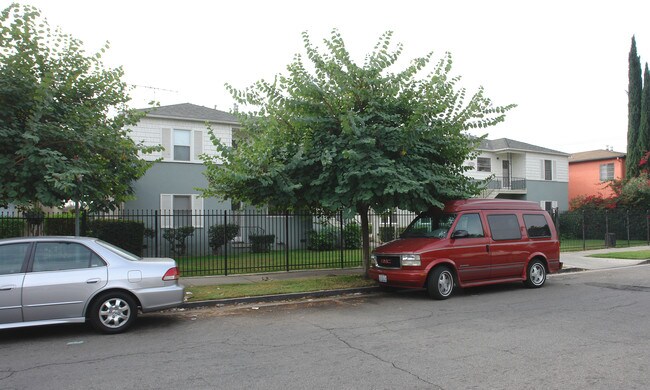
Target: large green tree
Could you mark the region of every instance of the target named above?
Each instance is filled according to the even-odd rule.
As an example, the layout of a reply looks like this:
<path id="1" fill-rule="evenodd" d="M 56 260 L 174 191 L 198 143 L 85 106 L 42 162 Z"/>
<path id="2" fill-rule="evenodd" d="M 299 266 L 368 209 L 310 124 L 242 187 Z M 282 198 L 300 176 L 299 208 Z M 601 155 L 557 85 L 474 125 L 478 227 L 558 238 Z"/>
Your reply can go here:
<path id="1" fill-rule="evenodd" d="M 58 206 L 69 200 L 80 200 L 91 208 L 108 209 L 116 206 L 132 194 L 132 182 L 142 176 L 150 164 L 138 158 L 138 153 L 150 150 L 131 141 L 125 128 L 137 121 L 138 115 L 125 109 L 129 99 L 126 84 L 121 81 L 122 69 L 105 69 L 101 58 L 108 45 L 95 54 L 85 54 L 80 41 L 62 33 L 59 29 L 52 30 L 38 10 L 32 7 L 13 4 L 1 12 L 0 19 L 0 165 L 0 205 L 13 204 L 26 208 L 46 206 Z"/>
<path id="2" fill-rule="evenodd" d="M 362 224 L 364 263 L 367 271 L 369 258 L 368 213 L 370 209 L 381 211 L 394 207 L 416 211 L 424 210 L 450 199 L 470 197 L 476 193 L 476 186 L 465 175 L 464 162 L 474 153 L 477 140 L 468 135 L 467 129 L 491 126 L 503 120 L 505 112 L 514 106 L 494 107 L 481 88 L 466 102 L 466 90 L 457 86 L 460 78 L 450 76 L 452 60 L 448 53 L 432 65 L 432 53 L 414 60 L 402 70 L 394 69 L 402 52 L 402 44 L 392 45 L 392 32 L 384 33 L 375 48 L 360 65 L 353 61 L 339 33 L 334 29 L 331 38 L 324 40 L 325 50 L 313 46 L 307 33 L 302 34 L 308 64 L 298 54 L 287 68 L 288 74 L 278 76 L 271 82 L 261 81 L 242 91 L 228 86 L 235 99 L 252 110 L 241 116 L 243 136 L 235 149 L 212 137 L 221 153 L 221 157 L 205 158 L 209 187 L 203 191 L 205 195 L 243 200 L 255 204 L 268 204 L 272 206 L 329 210 L 347 209 L 359 214 Z"/>
<path id="3" fill-rule="evenodd" d="M 639 173 L 638 163 L 642 155 L 642 150 L 639 150 L 638 146 L 639 128 L 641 119 L 642 73 L 640 62 L 640 58 L 637 54 L 635 37 L 633 35 L 628 61 L 629 68 L 628 73 L 628 121 L 627 144 L 626 169 L 626 175 L 627 179 L 637 176 Z"/>
<path id="4" fill-rule="evenodd" d="M 640 151 L 640 155 L 643 156 L 646 152 L 650 151 L 650 73 L 647 62 L 644 71 L 640 118 L 639 131 L 636 148 Z M 641 170 L 640 161 L 637 164 L 637 169 Z"/>

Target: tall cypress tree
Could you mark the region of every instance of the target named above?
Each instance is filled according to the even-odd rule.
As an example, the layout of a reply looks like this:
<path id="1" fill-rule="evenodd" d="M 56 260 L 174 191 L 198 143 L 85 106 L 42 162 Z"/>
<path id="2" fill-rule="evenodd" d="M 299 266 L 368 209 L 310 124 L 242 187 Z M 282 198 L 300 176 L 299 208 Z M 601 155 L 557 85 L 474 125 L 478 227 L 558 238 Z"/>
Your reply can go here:
<path id="1" fill-rule="evenodd" d="M 639 129 L 641 118 L 642 75 L 640 62 L 640 58 L 637 53 L 635 37 L 633 35 L 632 40 L 631 49 L 629 55 L 629 72 L 628 101 L 628 128 L 627 141 L 626 176 L 628 179 L 637 176 L 639 172 L 638 164 L 643 152 L 638 147 Z"/>
<path id="2" fill-rule="evenodd" d="M 642 157 L 650 148 L 650 72 L 648 67 L 648 63 L 646 63 L 643 79 L 643 86 L 641 104 L 640 123 L 637 144 L 637 148 L 640 152 Z"/>

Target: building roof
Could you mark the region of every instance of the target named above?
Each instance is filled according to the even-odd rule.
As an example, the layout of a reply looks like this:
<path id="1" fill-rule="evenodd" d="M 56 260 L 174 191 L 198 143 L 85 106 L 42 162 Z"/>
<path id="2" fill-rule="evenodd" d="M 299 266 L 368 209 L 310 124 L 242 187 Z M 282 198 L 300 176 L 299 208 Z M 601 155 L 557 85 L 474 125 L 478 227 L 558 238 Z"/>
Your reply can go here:
<path id="1" fill-rule="evenodd" d="M 220 123 L 239 124 L 237 117 L 229 113 L 222 111 L 201 106 L 188 103 L 179 104 L 139 109 L 135 111 L 142 111 L 146 112 L 148 117 L 202 121 L 206 121 Z"/>
<path id="2" fill-rule="evenodd" d="M 570 154 L 550 149 L 526 143 L 506 138 L 502 138 L 494 140 L 482 139 L 478 149 L 482 150 L 495 152 L 512 151 L 534 152 L 539 153 L 552 154 L 564 156 L 568 156 Z"/>
<path id="3" fill-rule="evenodd" d="M 576 162 L 596 161 L 601 160 L 609 160 L 619 158 L 626 158 L 626 153 L 617 152 L 608 150 L 592 150 L 594 151 L 589 151 L 574 153 L 569 156 L 569 163 Z"/>

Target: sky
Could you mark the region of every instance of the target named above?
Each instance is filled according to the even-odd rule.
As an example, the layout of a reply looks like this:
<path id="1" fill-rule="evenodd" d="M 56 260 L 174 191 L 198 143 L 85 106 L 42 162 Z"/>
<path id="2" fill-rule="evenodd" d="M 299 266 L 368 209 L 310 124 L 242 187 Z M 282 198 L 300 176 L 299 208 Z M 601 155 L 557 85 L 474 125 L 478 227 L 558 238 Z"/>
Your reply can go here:
<path id="1" fill-rule="evenodd" d="M 122 66 L 125 72 L 124 81 L 133 86 L 131 107 L 144 108 L 154 99 L 162 105 L 191 103 L 230 112 L 235 103 L 224 86 L 226 82 L 241 90 L 262 79 L 271 80 L 276 74 L 284 74 L 295 54 L 305 54 L 301 34 L 307 30 L 313 43 L 319 46 L 336 28 L 340 32 L 352 57 L 361 63 L 385 31 L 394 31 L 393 41 L 402 43 L 404 63 L 433 51 L 435 60 L 450 51 L 454 62 L 452 74 L 462 77 L 462 84 L 471 95 L 481 86 L 495 105 L 518 104 L 507 114 L 506 121 L 494 127 L 473 132 L 477 136 L 487 132 L 489 139 L 508 138 L 568 153 L 608 148 L 621 152 L 626 152 L 628 65 L 631 38 L 635 34 L 642 67 L 650 60 L 650 0 L 591 1 L 571 0 L 520 1 L 492 0 L 310 1 L 277 0 L 269 1 L 246 0 L 222 1 L 115 0 L 109 1 L 73 0 L 18 0 L 38 7 L 51 25 L 83 41 L 88 52 L 94 54 L 107 40 L 111 47 L 104 57 L 105 66 Z M 3 10 L 11 2 L 0 0 Z"/>

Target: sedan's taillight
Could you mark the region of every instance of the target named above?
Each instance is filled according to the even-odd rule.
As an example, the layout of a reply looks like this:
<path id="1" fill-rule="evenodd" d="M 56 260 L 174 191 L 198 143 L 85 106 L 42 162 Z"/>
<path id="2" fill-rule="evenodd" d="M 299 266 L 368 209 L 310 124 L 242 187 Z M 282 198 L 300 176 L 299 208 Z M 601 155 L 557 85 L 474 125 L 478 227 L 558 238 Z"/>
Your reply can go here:
<path id="1" fill-rule="evenodd" d="M 179 271 L 177 267 L 172 267 L 174 268 L 171 268 L 166 272 L 162 278 L 163 282 L 164 281 L 178 280 L 180 275 Z"/>

